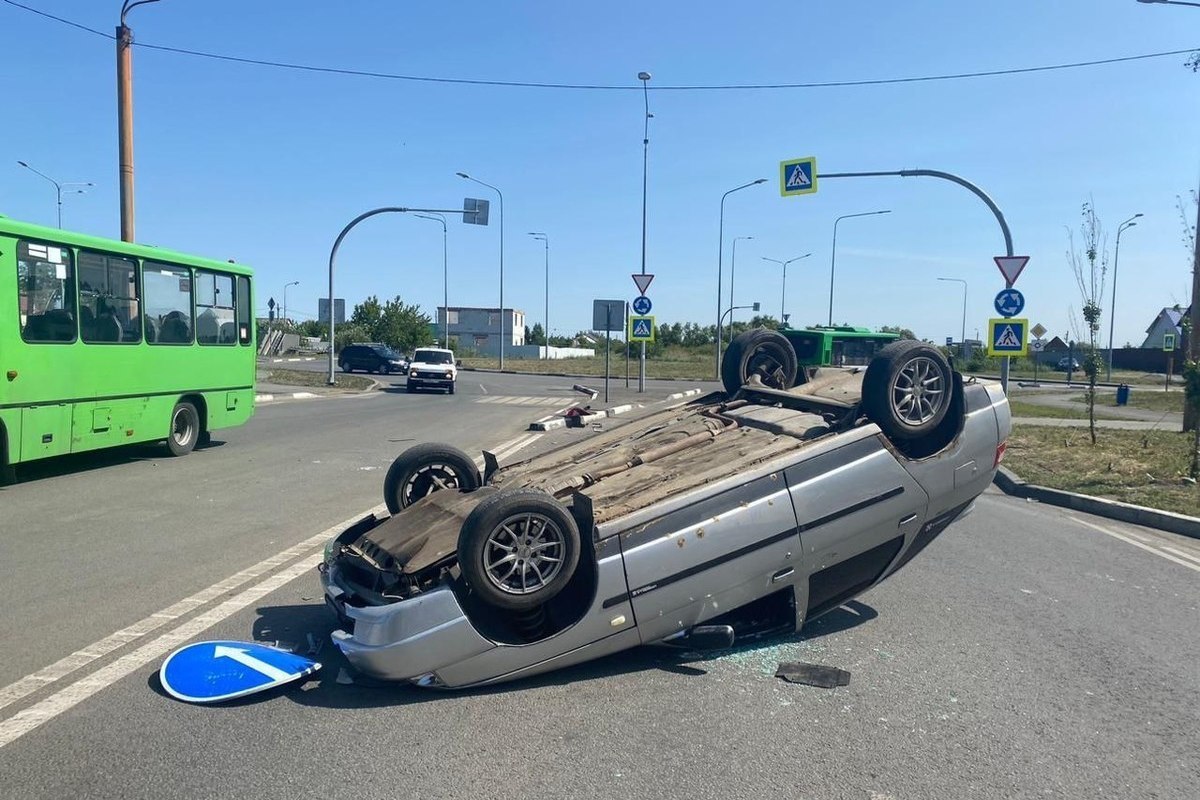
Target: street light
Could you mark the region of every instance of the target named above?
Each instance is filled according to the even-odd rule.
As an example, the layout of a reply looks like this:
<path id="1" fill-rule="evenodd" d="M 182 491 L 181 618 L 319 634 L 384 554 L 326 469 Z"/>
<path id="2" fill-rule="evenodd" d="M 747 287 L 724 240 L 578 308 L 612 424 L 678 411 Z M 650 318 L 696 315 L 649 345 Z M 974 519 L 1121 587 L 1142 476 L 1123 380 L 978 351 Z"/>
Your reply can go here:
<path id="1" fill-rule="evenodd" d="M 966 280 L 946 277 L 938 277 L 937 280 L 951 282 L 959 282 L 963 284 L 963 303 L 962 326 L 960 337 L 960 355 L 965 356 L 965 326 L 967 303 L 968 284 Z"/>
<path id="2" fill-rule="evenodd" d="M 722 196 L 720 206 L 719 229 L 719 251 L 717 289 L 717 317 L 715 349 L 715 369 L 714 374 L 716 379 L 720 379 L 720 370 L 722 335 L 722 322 L 723 318 L 722 299 L 723 245 L 723 217 L 725 200 L 732 193 L 766 182 L 766 178 L 760 178 L 727 191 Z"/>
<path id="3" fill-rule="evenodd" d="M 545 300 L 544 323 L 544 338 L 545 344 L 544 359 L 549 360 L 549 334 L 548 311 L 549 305 L 548 301 L 549 287 L 549 242 L 547 234 L 540 232 L 531 232 L 527 234 L 535 239 L 543 242 L 545 251 Z"/>
<path id="4" fill-rule="evenodd" d="M 832 327 L 833 321 L 834 274 L 836 255 L 837 227 L 839 222 L 843 219 L 891 213 L 891 210 L 878 210 L 880 211 L 864 212 L 840 216 L 835 219 L 833 230 L 833 239 L 831 259 L 831 268 L 828 325 Z"/>
<path id="5" fill-rule="evenodd" d="M 726 316 L 730 316 L 731 320 L 730 324 L 732 325 L 732 314 L 734 310 L 741 309 L 751 309 L 756 312 L 760 310 L 761 305 L 759 302 L 755 302 L 749 305 L 737 306 L 732 306 L 722 315 L 722 319 Z"/>
<path id="6" fill-rule="evenodd" d="M 504 274 L 503 270 L 504 260 L 503 197 L 501 192 L 497 187 L 472 177 L 462 171 L 455 174 L 462 178 L 479 184 L 495 191 L 499 198 L 498 213 L 500 236 L 500 305 L 499 314 L 500 334 L 499 367 L 502 371 L 504 367 L 504 306 L 503 302 Z"/>
<path id="7" fill-rule="evenodd" d="M 444 334 L 443 347 L 448 349 L 448 330 L 449 322 L 448 289 L 447 250 L 447 225 L 444 215 L 440 213 L 430 214 L 413 214 L 417 217 L 441 223 L 443 230 L 443 289 L 444 293 L 443 304 L 444 323 L 443 328 Z"/>
<path id="8" fill-rule="evenodd" d="M 739 240 L 750 240 L 754 238 L 753 236 L 743 236 L 741 237 L 735 237 L 732 244 L 731 265 L 731 280 L 730 297 L 731 309 L 734 304 L 735 275 L 736 263 L 736 245 Z M 733 322 L 733 316 L 731 312 L 730 317 L 730 323 L 731 329 Z M 731 341 L 732 339 L 732 329 L 731 330 Z"/>
<path id="9" fill-rule="evenodd" d="M 766 257 L 761 257 L 765 260 L 782 265 L 783 271 L 781 294 L 781 311 L 780 320 L 781 324 L 785 322 L 786 288 L 786 271 L 788 264 L 809 257 L 813 253 L 808 253 L 802 256 L 783 261 Z"/>
<path id="10" fill-rule="evenodd" d="M 1108 341 L 1108 354 L 1106 376 L 1106 381 L 1112 382 L 1113 355 L 1113 329 L 1115 318 L 1115 305 L 1117 282 L 1117 272 L 1119 256 L 1119 248 L 1121 235 L 1124 230 L 1137 225 L 1135 220 L 1143 216 L 1142 212 L 1137 214 L 1120 224 L 1117 232 L 1113 266 L 1113 280 L 1112 295 L 1110 305 L 1110 329 Z"/>
<path id="11" fill-rule="evenodd" d="M 287 290 L 289 286 L 295 285 L 299 285 L 299 280 L 286 283 L 283 288 L 283 320 L 285 321 L 288 319 L 287 314 Z"/>
<path id="12" fill-rule="evenodd" d="M 133 33 L 126 23 L 126 16 L 134 7 L 155 2 L 159 0 L 124 0 L 116 33 L 117 61 L 119 165 L 120 212 L 121 241 L 133 242 L 135 237 L 134 200 L 132 64 Z"/>
<path id="13" fill-rule="evenodd" d="M 18 160 L 18 165 L 27 169 L 45 179 L 54 185 L 56 189 L 57 199 L 57 227 L 62 229 L 62 195 L 65 187 L 68 194 L 83 194 L 87 191 L 83 188 L 67 188 L 70 187 L 91 187 L 95 185 L 90 182 L 74 182 L 60 183 L 34 168 L 25 162 Z"/>

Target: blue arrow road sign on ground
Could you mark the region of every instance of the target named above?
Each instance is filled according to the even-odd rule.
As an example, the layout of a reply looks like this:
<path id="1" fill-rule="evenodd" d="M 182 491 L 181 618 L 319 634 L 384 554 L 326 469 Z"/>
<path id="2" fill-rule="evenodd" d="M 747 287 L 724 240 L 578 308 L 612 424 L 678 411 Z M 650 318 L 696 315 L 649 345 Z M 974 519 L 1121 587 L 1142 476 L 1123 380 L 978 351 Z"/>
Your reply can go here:
<path id="1" fill-rule="evenodd" d="M 311 674 L 322 667 L 319 663 L 290 652 L 252 642 L 226 641 L 210 641 L 186 645 L 169 655 L 160 669 L 160 680 L 164 689 L 173 697 L 187 702 L 208 703 L 231 699 L 266 690 Z"/>
<path id="2" fill-rule="evenodd" d="M 648 315 L 652 309 L 652 304 L 649 298 L 643 295 L 643 296 L 636 297 L 632 303 L 632 308 L 635 313 L 639 315 Z"/>
<path id="3" fill-rule="evenodd" d="M 997 294 L 994 301 L 994 306 L 997 312 L 1004 317 L 1013 317 L 1021 313 L 1025 306 L 1025 302 L 1021 292 L 1013 288 L 1006 288 Z"/>

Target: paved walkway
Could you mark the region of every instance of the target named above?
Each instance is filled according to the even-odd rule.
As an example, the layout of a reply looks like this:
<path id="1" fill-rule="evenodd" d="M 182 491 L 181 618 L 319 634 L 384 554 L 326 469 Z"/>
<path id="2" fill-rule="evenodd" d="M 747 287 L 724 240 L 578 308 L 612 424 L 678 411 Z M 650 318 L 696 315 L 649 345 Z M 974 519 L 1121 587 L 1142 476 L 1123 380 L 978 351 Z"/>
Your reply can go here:
<path id="1" fill-rule="evenodd" d="M 1096 428 L 1139 430 L 1153 430 L 1176 431 L 1181 430 L 1182 424 L 1181 419 L 1173 422 L 1167 421 L 1156 422 L 1141 420 L 1114 420 L 1096 419 Z M 1041 417 L 1013 417 L 1013 426 L 1031 426 L 1087 428 L 1089 423 L 1087 419 L 1068 419 Z"/>

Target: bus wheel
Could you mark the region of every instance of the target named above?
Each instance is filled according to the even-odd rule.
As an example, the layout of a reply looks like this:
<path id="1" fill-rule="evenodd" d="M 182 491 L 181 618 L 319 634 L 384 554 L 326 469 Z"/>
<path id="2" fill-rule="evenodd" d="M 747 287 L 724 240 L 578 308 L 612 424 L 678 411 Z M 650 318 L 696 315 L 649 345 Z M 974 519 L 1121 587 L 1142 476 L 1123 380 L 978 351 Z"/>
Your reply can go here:
<path id="1" fill-rule="evenodd" d="M 9 464 L 0 464 L 0 486 L 14 485 L 17 481 L 15 467 Z"/>
<path id="2" fill-rule="evenodd" d="M 167 448 L 173 456 L 183 456 L 191 452 L 197 444 L 200 434 L 199 417 L 195 406 L 188 402 L 181 402 L 176 404 L 172 412 L 169 433 L 167 439 Z"/>

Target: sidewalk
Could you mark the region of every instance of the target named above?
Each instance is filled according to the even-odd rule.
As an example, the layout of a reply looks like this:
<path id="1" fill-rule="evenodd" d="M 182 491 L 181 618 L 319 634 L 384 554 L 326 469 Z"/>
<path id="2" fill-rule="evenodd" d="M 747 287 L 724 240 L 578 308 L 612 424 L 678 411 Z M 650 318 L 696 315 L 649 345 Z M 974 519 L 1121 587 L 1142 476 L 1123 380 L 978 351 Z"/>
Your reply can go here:
<path id="1" fill-rule="evenodd" d="M 1182 427 L 1182 415 L 1177 414 L 1178 419 L 1174 421 L 1167 419 L 1159 421 L 1151 421 L 1130 419 L 1120 420 L 1096 419 L 1096 428 L 1139 430 L 1154 430 L 1177 431 Z M 1090 425 L 1087 419 L 1066 419 L 1043 417 L 1014 417 L 1012 421 L 1014 426 L 1022 425 L 1027 426 L 1058 427 L 1086 428 Z"/>

